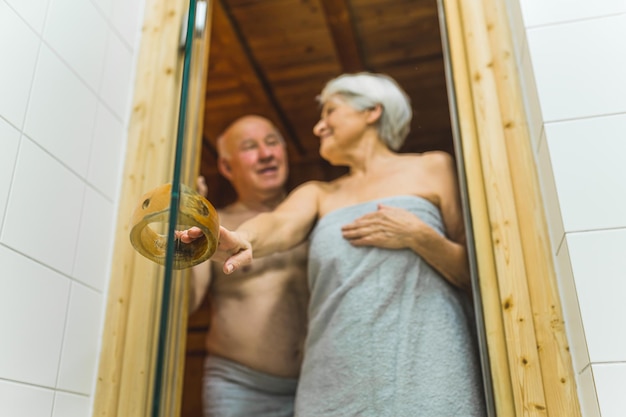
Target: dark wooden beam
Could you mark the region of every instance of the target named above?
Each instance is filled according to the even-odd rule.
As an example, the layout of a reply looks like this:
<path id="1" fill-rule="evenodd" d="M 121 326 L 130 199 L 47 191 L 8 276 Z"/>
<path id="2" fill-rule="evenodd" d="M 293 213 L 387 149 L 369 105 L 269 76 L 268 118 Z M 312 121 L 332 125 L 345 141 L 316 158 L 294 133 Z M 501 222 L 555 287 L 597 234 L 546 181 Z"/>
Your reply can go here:
<path id="1" fill-rule="evenodd" d="M 219 159 L 218 158 L 218 154 L 217 151 L 215 147 L 209 138 L 203 132 L 202 139 L 202 147 L 206 149 L 214 156 L 215 160 Z"/>
<path id="2" fill-rule="evenodd" d="M 355 72 L 368 70 L 363 60 L 361 51 L 358 45 L 357 38 L 350 10 L 346 0 L 320 0 L 333 40 L 338 58 L 341 63 L 344 72 Z"/>
<path id="3" fill-rule="evenodd" d="M 290 140 L 300 155 L 306 155 L 306 149 L 302 144 L 295 130 L 286 115 L 278 100 L 274 94 L 271 84 L 266 77 L 261 67 L 258 63 L 251 49 L 236 20 L 232 14 L 226 0 L 221 0 L 217 2 L 223 11 L 238 41 L 248 60 L 250 65 L 262 88 L 269 102 L 274 108 L 277 115 L 285 130 L 286 140 Z"/>

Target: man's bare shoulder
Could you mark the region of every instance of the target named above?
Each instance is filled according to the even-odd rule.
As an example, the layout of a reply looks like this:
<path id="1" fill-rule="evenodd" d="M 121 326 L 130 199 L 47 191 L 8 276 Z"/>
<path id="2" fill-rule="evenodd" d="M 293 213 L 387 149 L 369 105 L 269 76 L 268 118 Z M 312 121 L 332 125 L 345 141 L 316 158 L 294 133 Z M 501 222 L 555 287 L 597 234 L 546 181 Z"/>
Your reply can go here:
<path id="1" fill-rule="evenodd" d="M 233 229 L 237 227 L 242 223 L 258 214 L 258 212 L 251 210 L 244 205 L 236 202 L 221 208 L 217 209 L 217 211 L 221 225 L 229 229 Z"/>

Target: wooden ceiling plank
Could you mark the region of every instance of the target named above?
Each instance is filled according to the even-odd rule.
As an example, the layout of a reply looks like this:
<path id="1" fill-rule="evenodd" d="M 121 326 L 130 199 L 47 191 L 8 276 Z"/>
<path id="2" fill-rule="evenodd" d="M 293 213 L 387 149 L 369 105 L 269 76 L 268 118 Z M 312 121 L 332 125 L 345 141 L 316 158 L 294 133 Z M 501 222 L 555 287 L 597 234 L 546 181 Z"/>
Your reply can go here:
<path id="1" fill-rule="evenodd" d="M 320 0 L 329 28 L 331 32 L 337 55 L 342 66 L 343 72 L 355 72 L 367 70 L 366 66 L 359 48 L 350 10 L 346 0 Z"/>
<path id="2" fill-rule="evenodd" d="M 280 121 L 285 130 L 286 138 L 291 141 L 298 153 L 302 155 L 306 154 L 306 150 L 299 140 L 297 135 L 294 129 L 286 115 L 280 103 L 275 96 L 271 87 L 260 66 L 256 60 L 246 39 L 243 35 L 227 4 L 224 0 L 217 1 L 223 11 L 247 58 L 269 102 L 273 106 Z"/>
<path id="3" fill-rule="evenodd" d="M 217 160 L 218 156 L 217 151 L 210 139 L 204 134 L 202 136 L 202 148 L 210 152 L 215 160 Z"/>

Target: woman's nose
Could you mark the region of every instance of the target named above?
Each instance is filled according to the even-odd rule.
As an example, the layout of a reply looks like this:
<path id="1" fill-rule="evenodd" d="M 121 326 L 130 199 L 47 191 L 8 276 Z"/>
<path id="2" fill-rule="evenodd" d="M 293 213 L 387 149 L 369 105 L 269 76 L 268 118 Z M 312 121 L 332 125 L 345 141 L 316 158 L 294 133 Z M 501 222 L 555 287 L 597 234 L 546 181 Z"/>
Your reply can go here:
<path id="1" fill-rule="evenodd" d="M 313 131 L 314 135 L 319 136 L 317 137 L 321 136 L 323 128 L 324 128 L 324 121 L 320 119 L 315 125 L 314 124 Z"/>

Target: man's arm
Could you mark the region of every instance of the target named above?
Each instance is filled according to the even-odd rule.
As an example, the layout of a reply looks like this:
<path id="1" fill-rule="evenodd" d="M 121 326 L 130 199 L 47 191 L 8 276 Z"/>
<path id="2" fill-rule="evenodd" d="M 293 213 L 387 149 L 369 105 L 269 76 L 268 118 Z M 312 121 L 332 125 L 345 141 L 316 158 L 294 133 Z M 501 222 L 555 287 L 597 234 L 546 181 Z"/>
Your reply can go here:
<path id="1" fill-rule="evenodd" d="M 208 260 L 193 267 L 190 272 L 190 286 L 189 309 L 189 313 L 192 313 L 199 308 L 206 294 L 211 283 L 211 261 Z"/>
<path id="2" fill-rule="evenodd" d="M 210 259 L 193 267 L 190 273 L 190 288 L 189 309 L 189 313 L 194 312 L 201 304 L 207 292 L 211 282 L 211 264 Z M 196 186 L 197 192 L 206 198 L 208 194 L 208 188 L 204 176 L 199 176 L 196 180 Z"/>

